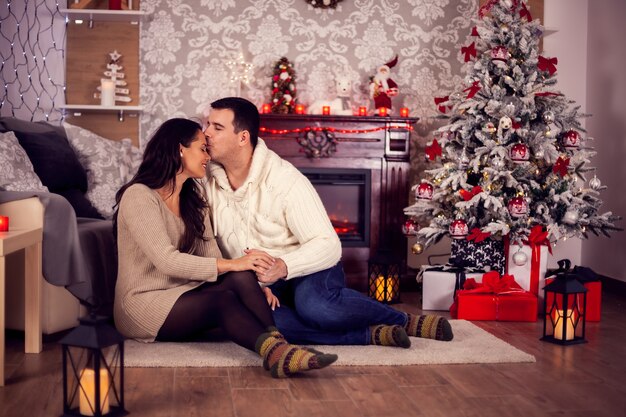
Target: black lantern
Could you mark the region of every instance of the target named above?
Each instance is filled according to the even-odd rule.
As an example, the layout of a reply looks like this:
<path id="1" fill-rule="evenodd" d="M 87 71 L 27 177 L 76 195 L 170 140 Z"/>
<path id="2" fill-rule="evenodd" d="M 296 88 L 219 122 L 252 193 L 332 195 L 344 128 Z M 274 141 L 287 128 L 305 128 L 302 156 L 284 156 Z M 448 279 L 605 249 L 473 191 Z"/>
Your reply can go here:
<path id="1" fill-rule="evenodd" d="M 124 339 L 112 325 L 108 324 L 108 318 L 92 315 L 80 319 L 80 324 L 61 340 L 63 359 L 63 416 L 122 416 L 128 414 L 124 407 Z"/>
<path id="2" fill-rule="evenodd" d="M 384 303 L 389 304 L 399 302 L 400 298 L 400 260 L 390 252 L 381 250 L 377 252 L 375 256 L 369 259 L 368 264 L 369 282 L 369 288 L 368 295 L 372 298 Z"/>
<path id="3" fill-rule="evenodd" d="M 543 336 L 541 340 L 562 345 L 585 343 L 585 318 L 587 289 L 576 279 L 577 275 L 569 272 L 563 272 L 557 274 L 555 279 L 544 287 L 544 311 Z"/>

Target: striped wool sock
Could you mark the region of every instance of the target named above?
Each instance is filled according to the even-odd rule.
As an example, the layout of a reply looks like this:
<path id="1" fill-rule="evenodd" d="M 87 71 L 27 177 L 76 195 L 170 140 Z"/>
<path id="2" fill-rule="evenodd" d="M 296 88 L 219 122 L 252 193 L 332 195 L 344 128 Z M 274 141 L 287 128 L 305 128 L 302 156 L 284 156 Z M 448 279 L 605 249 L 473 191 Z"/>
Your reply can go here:
<path id="1" fill-rule="evenodd" d="M 443 317 L 434 315 L 415 315 L 407 313 L 408 318 L 404 328 L 409 336 L 434 339 L 444 341 L 449 341 L 453 339 L 453 333 L 449 321 Z"/>
<path id="2" fill-rule="evenodd" d="M 275 378 L 285 378 L 299 372 L 315 369 L 321 369 L 331 364 L 337 360 L 337 355 L 331 354 L 316 354 L 297 346 L 289 344 L 282 338 L 273 336 L 269 333 L 263 333 L 258 338 L 255 349 L 268 365 L 271 375 Z"/>
<path id="3" fill-rule="evenodd" d="M 411 346 L 411 342 L 404 328 L 398 325 L 375 325 L 370 327 L 370 344 L 382 346 L 395 346 L 404 348 L 408 348 Z"/>
<path id="4" fill-rule="evenodd" d="M 286 340 L 285 338 L 275 326 L 268 326 L 267 328 L 267 332 L 273 337 L 287 341 Z M 312 353 L 317 354 L 321 354 L 324 353 L 320 351 L 310 347 L 302 346 L 300 346 L 304 349 Z M 263 363 L 263 368 L 266 370 L 270 370 L 270 366 L 268 360 L 264 358 Z"/>

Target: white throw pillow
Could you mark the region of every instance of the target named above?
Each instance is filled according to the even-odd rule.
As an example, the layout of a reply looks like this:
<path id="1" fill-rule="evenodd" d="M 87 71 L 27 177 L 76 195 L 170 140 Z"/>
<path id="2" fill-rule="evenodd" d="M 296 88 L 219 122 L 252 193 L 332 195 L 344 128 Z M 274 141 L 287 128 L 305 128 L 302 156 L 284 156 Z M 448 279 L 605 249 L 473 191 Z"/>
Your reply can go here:
<path id="1" fill-rule="evenodd" d="M 20 145 L 14 133 L 11 131 L 0 134 L 0 187 L 8 191 L 26 191 L 49 192 L 34 171 L 33 166 L 25 151 Z"/>
<path id="2" fill-rule="evenodd" d="M 113 207 L 115 203 L 115 195 L 121 186 L 125 184 L 134 174 L 136 170 L 132 152 L 133 147 L 129 138 L 115 141 L 104 138 L 88 130 L 68 123 L 63 123 L 70 144 L 87 173 L 88 185 L 86 197 L 99 212 L 106 218 L 111 218 L 114 212 Z"/>

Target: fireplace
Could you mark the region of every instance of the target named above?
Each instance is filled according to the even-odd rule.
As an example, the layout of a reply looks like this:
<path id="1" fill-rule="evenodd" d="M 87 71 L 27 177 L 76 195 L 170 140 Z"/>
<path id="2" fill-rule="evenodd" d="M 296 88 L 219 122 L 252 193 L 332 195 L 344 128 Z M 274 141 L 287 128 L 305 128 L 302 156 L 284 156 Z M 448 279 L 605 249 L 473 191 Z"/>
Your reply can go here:
<path id="1" fill-rule="evenodd" d="M 406 239 L 400 231 L 404 220 L 403 208 L 408 205 L 409 141 L 411 129 L 417 118 L 365 116 L 342 116 L 261 114 L 260 134 L 270 149 L 291 163 L 308 177 L 318 192 L 342 242 L 342 259 L 348 287 L 361 291 L 368 291 L 368 260 L 375 255 L 380 248 L 392 251 L 406 264 Z M 403 276 L 401 283 L 402 287 L 415 286 L 414 276 Z"/>
<path id="2" fill-rule="evenodd" d="M 352 169 L 300 168 L 301 172 L 310 180 L 318 193 L 330 218 L 331 222 L 341 241 L 343 247 L 369 247 L 370 241 L 370 216 L 371 174 L 370 170 Z"/>

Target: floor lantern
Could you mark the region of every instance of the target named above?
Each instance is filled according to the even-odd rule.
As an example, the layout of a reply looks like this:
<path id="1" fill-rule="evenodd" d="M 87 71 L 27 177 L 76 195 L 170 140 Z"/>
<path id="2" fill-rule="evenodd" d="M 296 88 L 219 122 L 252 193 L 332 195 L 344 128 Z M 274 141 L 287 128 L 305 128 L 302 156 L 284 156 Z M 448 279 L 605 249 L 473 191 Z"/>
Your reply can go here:
<path id="1" fill-rule="evenodd" d="M 565 272 L 557 274 L 555 279 L 544 287 L 544 305 L 543 336 L 540 340 L 562 345 L 585 343 L 585 318 L 587 289 L 576 279 L 577 275 L 572 273 Z"/>
<path id="2" fill-rule="evenodd" d="M 388 251 L 378 251 L 374 257 L 370 258 L 368 262 L 369 284 L 368 296 L 372 298 L 387 304 L 395 303 L 400 301 L 400 260 Z"/>
<path id="3" fill-rule="evenodd" d="M 108 323 L 108 318 L 91 315 L 80 319 L 80 324 L 64 337 L 60 342 L 62 346 L 63 374 L 63 416 L 106 416 L 110 417 L 127 415 L 124 405 L 124 338 L 115 328 Z"/>

